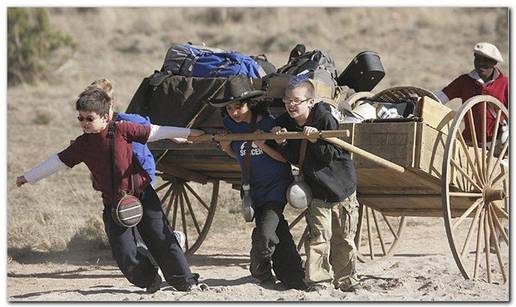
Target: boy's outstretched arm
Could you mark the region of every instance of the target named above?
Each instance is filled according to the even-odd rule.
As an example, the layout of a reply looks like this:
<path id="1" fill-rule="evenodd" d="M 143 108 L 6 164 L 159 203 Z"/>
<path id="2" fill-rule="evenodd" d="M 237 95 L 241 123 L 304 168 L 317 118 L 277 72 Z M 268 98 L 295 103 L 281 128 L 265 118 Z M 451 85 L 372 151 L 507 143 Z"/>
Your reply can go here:
<path id="1" fill-rule="evenodd" d="M 39 165 L 24 174 L 24 175 L 17 177 L 16 181 L 16 185 L 19 187 L 26 183 L 34 183 L 57 172 L 62 169 L 68 168 L 59 158 L 56 153 L 50 157 L 45 161 Z"/>
<path id="2" fill-rule="evenodd" d="M 189 136 L 198 136 L 204 134 L 204 131 L 196 129 L 184 128 L 181 127 L 167 126 L 151 125 L 151 128 L 148 140 L 146 141 L 150 142 L 159 140 L 164 139 L 185 138 L 185 139 Z"/>

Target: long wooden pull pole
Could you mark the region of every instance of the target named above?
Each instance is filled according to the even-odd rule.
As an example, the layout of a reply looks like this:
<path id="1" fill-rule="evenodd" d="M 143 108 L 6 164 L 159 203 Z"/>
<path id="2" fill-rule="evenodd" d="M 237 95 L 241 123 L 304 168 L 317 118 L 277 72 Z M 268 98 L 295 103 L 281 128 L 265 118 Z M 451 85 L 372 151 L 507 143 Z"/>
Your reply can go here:
<path id="1" fill-rule="evenodd" d="M 255 134 L 251 133 L 237 134 L 207 134 L 199 136 L 192 136 L 188 137 L 188 141 L 194 142 L 225 141 L 252 140 L 267 140 L 272 139 L 276 140 L 287 139 L 315 139 L 320 138 L 342 148 L 347 151 L 351 152 L 368 160 L 395 171 L 399 173 L 405 173 L 405 168 L 394 163 L 346 142 L 337 137 L 349 137 L 350 133 L 349 130 L 327 130 L 307 135 L 302 132 L 286 132 L 277 134 L 269 133 L 261 133 Z"/>
<path id="2" fill-rule="evenodd" d="M 349 130 L 327 130 L 322 132 L 306 135 L 302 132 L 286 132 L 277 134 L 269 133 L 261 133 L 221 134 L 206 134 L 199 136 L 189 136 L 187 140 L 195 143 L 200 142 L 205 142 L 214 141 L 218 142 L 222 141 L 267 140 L 272 139 L 276 140 L 287 139 L 312 139 L 334 137 L 349 137 L 350 133 Z"/>
<path id="3" fill-rule="evenodd" d="M 371 153 L 366 151 L 337 138 L 332 137 L 330 138 L 323 139 L 342 148 L 343 149 L 353 153 L 369 160 L 400 173 L 405 173 L 405 168 Z"/>

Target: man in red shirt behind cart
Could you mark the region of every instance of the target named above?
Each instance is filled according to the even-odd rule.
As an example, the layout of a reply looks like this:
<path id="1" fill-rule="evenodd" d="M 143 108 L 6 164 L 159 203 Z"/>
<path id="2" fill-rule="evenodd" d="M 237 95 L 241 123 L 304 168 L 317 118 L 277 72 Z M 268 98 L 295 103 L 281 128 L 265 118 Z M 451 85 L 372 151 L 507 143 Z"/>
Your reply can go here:
<path id="1" fill-rule="evenodd" d="M 443 104 L 454 98 L 461 98 L 463 103 L 472 97 L 478 95 L 489 95 L 495 97 L 508 108 L 508 94 L 509 84 L 508 79 L 496 65 L 504 61 L 497 47 L 492 44 L 486 42 L 476 43 L 473 49 L 474 55 L 474 70 L 466 74 L 461 75 L 454 80 L 442 90 L 435 93 Z M 482 129 L 481 125 L 483 113 L 482 106 L 478 104 L 472 108 L 475 121 L 476 134 L 479 142 L 481 142 Z M 486 121 L 487 127 L 487 142 L 491 141 L 495 123 L 496 116 L 496 112 L 488 112 Z M 502 133 L 501 138 L 502 144 L 508 139 L 508 129 L 506 119 L 502 117 L 501 126 Z M 471 142 L 471 137 L 469 124 L 467 121 L 463 135 L 467 143 Z"/>

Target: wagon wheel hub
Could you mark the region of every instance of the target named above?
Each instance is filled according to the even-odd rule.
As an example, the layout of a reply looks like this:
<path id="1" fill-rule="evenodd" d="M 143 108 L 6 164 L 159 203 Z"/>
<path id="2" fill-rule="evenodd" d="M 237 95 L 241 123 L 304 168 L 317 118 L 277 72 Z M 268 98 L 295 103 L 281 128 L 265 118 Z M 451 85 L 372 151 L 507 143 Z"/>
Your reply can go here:
<path id="1" fill-rule="evenodd" d="M 506 198 L 506 194 L 504 190 L 500 189 L 496 189 L 491 187 L 485 187 L 483 191 L 483 198 L 486 204 L 488 204 L 493 201 L 502 200 Z"/>

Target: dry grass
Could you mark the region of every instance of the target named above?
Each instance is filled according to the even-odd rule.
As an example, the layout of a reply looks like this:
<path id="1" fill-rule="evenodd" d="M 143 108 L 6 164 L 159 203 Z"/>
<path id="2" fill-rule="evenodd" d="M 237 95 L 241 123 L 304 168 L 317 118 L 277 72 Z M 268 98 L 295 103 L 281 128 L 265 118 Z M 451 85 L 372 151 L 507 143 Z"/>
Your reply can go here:
<path id="1" fill-rule="evenodd" d="M 327 50 L 334 58 L 340 72 L 358 52 L 366 49 L 378 51 L 388 74 L 375 91 L 393 86 L 410 85 L 436 90 L 448 83 L 452 78 L 472 68 L 472 46 L 479 41 L 488 41 L 497 45 L 507 61 L 500 66 L 507 73 L 508 58 L 507 9 L 485 8 L 255 8 L 251 9 L 197 8 L 111 8 L 89 9 L 57 8 L 50 11 L 51 23 L 77 40 L 78 47 L 72 58 L 51 74 L 49 78 L 31 86 L 22 85 L 8 89 L 8 246 L 13 249 L 28 248 L 43 251 L 62 250 L 78 246 L 105 247 L 101 217 L 102 206 L 100 196 L 91 189 L 86 167 L 82 166 L 53 176 L 35 185 L 17 189 L 14 184 L 16 177 L 63 148 L 80 133 L 76 123 L 73 102 L 78 93 L 95 78 L 107 77 L 114 81 L 119 110 L 124 110 L 141 80 L 160 66 L 167 48 L 173 42 L 205 42 L 209 45 L 254 54 L 266 53 L 270 61 L 278 67 L 285 63 L 290 49 L 298 42 L 306 43 L 308 49 L 319 48 Z M 243 223 L 236 209 L 239 195 L 225 184 L 221 189 L 219 207 L 212 231 L 224 232 L 224 223 Z"/>

